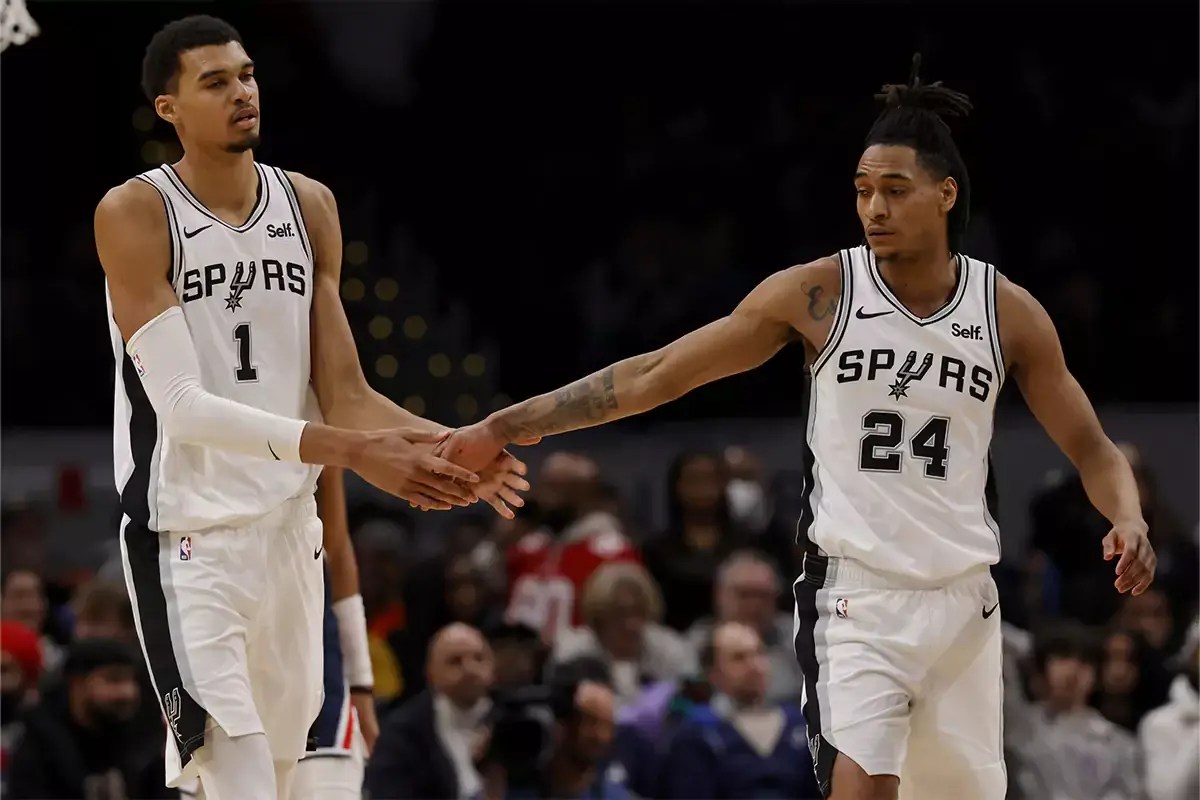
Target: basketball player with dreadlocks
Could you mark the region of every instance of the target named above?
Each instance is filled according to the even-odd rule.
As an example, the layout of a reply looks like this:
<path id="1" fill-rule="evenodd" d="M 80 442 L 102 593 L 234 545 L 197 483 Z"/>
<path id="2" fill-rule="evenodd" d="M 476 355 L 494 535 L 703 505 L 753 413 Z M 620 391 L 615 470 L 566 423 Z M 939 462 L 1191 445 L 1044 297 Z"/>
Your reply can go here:
<path id="1" fill-rule="evenodd" d="M 972 108 L 966 96 L 917 78 L 918 58 L 909 84 L 883 87 L 884 110 L 871 128 L 853 177 L 866 244 L 770 275 L 728 315 L 652 353 L 623 360 L 573 384 L 504 409 L 451 436 L 442 453 L 468 468 L 488 463 L 504 447 L 645 412 L 709 382 L 757 367 L 795 338 L 806 348 L 805 440 L 798 443 L 804 460 L 806 505 L 797 530 L 805 552 L 803 575 L 795 582 L 797 655 L 805 676 L 804 707 L 815 771 L 826 798 L 1001 799 L 1007 778 L 1002 758 L 1000 612 L 989 568 L 1001 558 L 989 457 L 995 400 L 1006 377 L 1013 376 L 1037 419 L 1079 471 L 1091 502 L 1112 524 L 1096 555 L 1115 559 L 1115 590 L 1141 594 L 1153 581 L 1155 562 L 1130 465 L 1104 432 L 1087 397 L 1067 368 L 1055 329 L 1040 303 L 993 267 L 959 252 L 969 216 L 969 176 L 943 116 L 963 116 Z"/>

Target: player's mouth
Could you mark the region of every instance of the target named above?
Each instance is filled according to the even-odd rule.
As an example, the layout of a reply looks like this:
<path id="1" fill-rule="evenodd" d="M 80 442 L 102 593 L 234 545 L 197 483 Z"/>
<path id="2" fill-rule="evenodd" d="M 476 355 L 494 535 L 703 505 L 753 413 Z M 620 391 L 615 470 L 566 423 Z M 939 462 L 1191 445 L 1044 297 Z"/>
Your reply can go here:
<path id="1" fill-rule="evenodd" d="M 251 129 L 258 121 L 258 111 L 252 107 L 243 109 L 233 116 L 233 124 L 242 129 Z"/>
<path id="2" fill-rule="evenodd" d="M 885 228 L 877 226 L 869 226 L 867 230 L 867 236 L 870 238 L 885 238 L 893 235 L 893 232 Z"/>

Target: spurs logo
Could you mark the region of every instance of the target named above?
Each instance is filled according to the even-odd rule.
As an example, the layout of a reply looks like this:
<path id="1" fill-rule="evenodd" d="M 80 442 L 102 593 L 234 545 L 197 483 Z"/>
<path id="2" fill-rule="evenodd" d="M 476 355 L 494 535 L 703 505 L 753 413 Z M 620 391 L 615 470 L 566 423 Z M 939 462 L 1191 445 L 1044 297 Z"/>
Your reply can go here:
<path id="1" fill-rule="evenodd" d="M 242 262 L 238 262 L 235 268 L 234 277 L 230 285 L 230 291 L 226 301 L 227 310 L 234 311 L 241 308 L 242 294 L 253 286 L 257 272 L 255 261 L 250 261 L 248 271 Z"/>
<path id="2" fill-rule="evenodd" d="M 933 353 L 927 353 L 921 363 L 920 367 L 914 370 L 917 356 L 916 351 L 910 351 L 902 367 L 896 374 L 896 381 L 890 385 L 889 396 L 894 397 L 898 400 L 902 397 L 907 397 L 907 388 L 912 381 L 918 381 L 922 379 L 933 364 Z"/>

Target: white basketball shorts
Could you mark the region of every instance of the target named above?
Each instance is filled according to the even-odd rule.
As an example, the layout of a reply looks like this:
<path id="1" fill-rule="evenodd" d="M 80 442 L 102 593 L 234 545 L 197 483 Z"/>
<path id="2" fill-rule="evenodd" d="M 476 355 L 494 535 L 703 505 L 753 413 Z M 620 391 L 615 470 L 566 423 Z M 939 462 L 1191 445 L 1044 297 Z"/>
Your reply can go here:
<path id="1" fill-rule="evenodd" d="M 134 608 L 137 632 L 168 727 L 166 749 L 166 785 L 174 787 L 197 775 L 193 756 L 213 726 L 219 726 L 231 737 L 264 732 L 274 761 L 298 761 L 305 753 L 309 729 L 321 706 L 323 696 L 322 619 L 324 586 L 321 525 L 312 496 L 290 500 L 252 524 L 241 527 L 218 527 L 190 533 L 157 533 L 127 519 L 122 525 L 121 546 L 126 581 Z"/>
<path id="2" fill-rule="evenodd" d="M 804 677 L 803 705 L 817 778 L 825 797 L 830 796 L 833 762 L 840 752 L 872 775 L 899 775 L 901 799 L 956 798 L 963 800 L 1003 800 L 1006 789 L 1002 736 L 1002 671 L 1000 618 L 997 589 L 985 566 L 935 588 L 902 588 L 894 576 L 882 576 L 853 561 L 806 554 L 804 572 L 795 584 L 795 648 Z"/>

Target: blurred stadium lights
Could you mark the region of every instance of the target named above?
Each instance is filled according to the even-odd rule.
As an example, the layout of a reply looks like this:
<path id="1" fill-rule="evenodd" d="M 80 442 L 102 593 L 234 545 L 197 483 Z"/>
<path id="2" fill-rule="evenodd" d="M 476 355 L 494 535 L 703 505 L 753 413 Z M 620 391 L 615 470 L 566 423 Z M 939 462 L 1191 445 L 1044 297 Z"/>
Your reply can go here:
<path id="1" fill-rule="evenodd" d="M 402 406 L 411 413 L 422 417 L 426 412 L 426 404 L 424 398 L 418 395 L 410 395 L 403 400 Z"/>
<path id="2" fill-rule="evenodd" d="M 381 278 L 375 285 L 375 294 L 378 299 L 387 302 L 395 300 L 399 293 L 399 285 L 393 278 Z"/>
<path id="3" fill-rule="evenodd" d="M 389 317 L 382 315 L 378 315 L 372 319 L 368 326 L 371 335 L 376 339 L 382 340 L 387 338 L 393 333 L 393 323 Z"/>
<path id="4" fill-rule="evenodd" d="M 438 353 L 431 356 L 428 361 L 428 367 L 429 371 L 434 377 L 443 378 L 449 375 L 451 368 L 451 362 L 448 356 L 443 353 Z"/>
<path id="5" fill-rule="evenodd" d="M 363 282 L 356 278 L 351 278 L 343 283 L 342 288 L 342 296 L 344 300 L 354 301 L 358 301 L 362 300 L 365 294 L 365 288 Z"/>
<path id="6" fill-rule="evenodd" d="M 465 394 L 459 397 L 456 402 L 456 410 L 461 420 L 465 422 L 469 422 L 473 421 L 477 418 L 479 410 L 479 404 L 477 400 L 473 395 Z"/>
<path id="7" fill-rule="evenodd" d="M 156 117 L 155 112 L 151 108 L 144 106 L 140 106 L 133 111 L 132 118 L 132 124 L 135 130 L 145 133 L 149 133 L 153 129 Z"/>
<path id="8" fill-rule="evenodd" d="M 349 265 L 358 266 L 363 264 L 368 260 L 369 254 L 369 250 L 366 243 L 359 240 L 355 240 L 346 244 L 344 255 L 345 260 Z"/>
<path id="9" fill-rule="evenodd" d="M 397 373 L 399 365 L 397 359 L 392 355 L 386 354 L 379 357 L 376 361 L 376 373 L 381 377 L 388 379 L 394 378 Z"/>
<path id="10" fill-rule="evenodd" d="M 486 361 L 482 355 L 473 353 L 468 355 L 463 359 L 462 368 L 465 374 L 472 377 L 479 377 L 484 374 L 486 367 Z"/>
<path id="11" fill-rule="evenodd" d="M 404 333 L 407 338 L 417 340 L 422 338 L 426 334 L 428 327 L 424 318 L 419 315 L 411 315 L 405 321 L 403 327 Z"/>

